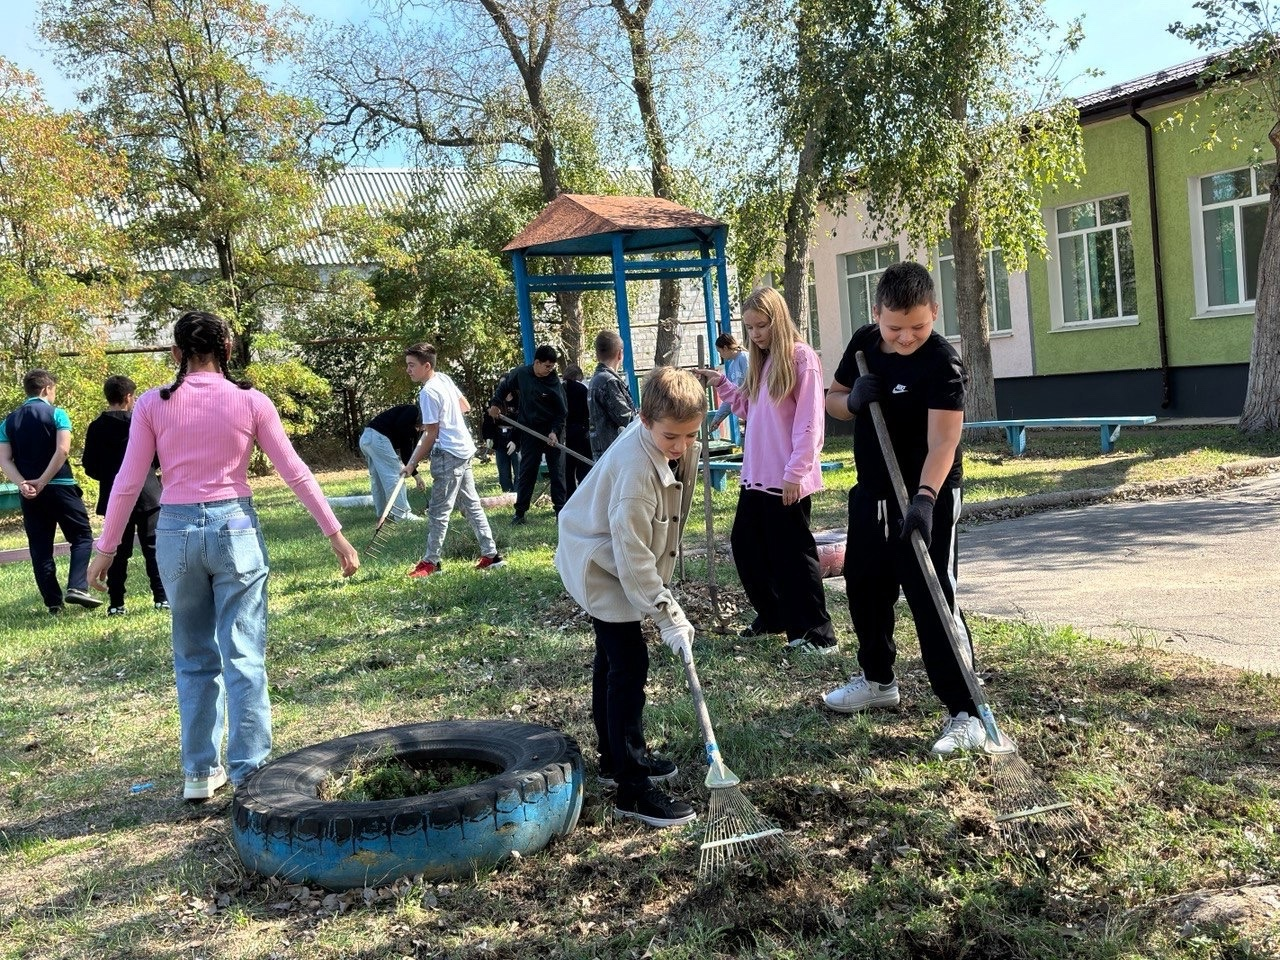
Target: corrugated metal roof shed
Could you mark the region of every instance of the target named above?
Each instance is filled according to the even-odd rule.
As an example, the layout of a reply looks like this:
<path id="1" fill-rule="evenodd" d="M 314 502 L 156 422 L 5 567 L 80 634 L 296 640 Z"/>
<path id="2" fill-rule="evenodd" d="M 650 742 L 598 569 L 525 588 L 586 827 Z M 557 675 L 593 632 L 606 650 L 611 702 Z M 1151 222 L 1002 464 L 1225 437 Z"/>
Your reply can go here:
<path id="1" fill-rule="evenodd" d="M 545 207 L 539 215 L 505 247 L 504 251 L 522 250 L 533 255 L 611 255 L 613 234 L 622 233 L 624 251 L 629 253 L 697 249 L 711 240 L 711 231 L 724 223 L 668 200 L 651 196 L 631 197 L 562 194 Z"/>
<path id="2" fill-rule="evenodd" d="M 405 209 L 415 198 L 435 195 L 446 209 L 458 209 L 490 201 L 502 186 L 537 184 L 536 174 L 527 171 L 496 169 L 483 176 L 461 169 L 397 169 L 347 168 L 324 185 L 319 205 L 310 219 L 311 225 L 319 229 L 326 209 L 364 207 L 375 214 L 386 214 Z M 187 244 L 158 251 L 141 265 L 144 271 L 208 271 L 218 267 L 211 248 Z M 319 236 L 289 254 L 302 263 L 318 267 L 336 267 L 364 265 L 339 238 Z M 106 214 L 112 223 L 123 229 L 133 217 L 128 210 L 115 209 Z"/>

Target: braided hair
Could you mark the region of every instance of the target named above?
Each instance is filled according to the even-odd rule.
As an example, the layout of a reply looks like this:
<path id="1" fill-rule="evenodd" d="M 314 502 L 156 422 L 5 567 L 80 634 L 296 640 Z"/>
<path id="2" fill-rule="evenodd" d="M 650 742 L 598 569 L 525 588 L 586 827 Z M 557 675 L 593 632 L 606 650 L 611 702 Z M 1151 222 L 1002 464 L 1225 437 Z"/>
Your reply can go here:
<path id="1" fill-rule="evenodd" d="M 212 313 L 200 311 L 190 311 L 183 314 L 177 321 L 174 328 L 174 341 L 181 355 L 177 376 L 171 385 L 160 390 L 162 400 L 168 400 L 184 380 L 187 374 L 190 358 L 215 358 L 223 375 L 242 389 L 250 389 L 252 384 L 247 380 L 233 378 L 230 373 L 227 360 L 228 348 L 232 341 L 232 336 L 229 326 L 223 319 Z"/>

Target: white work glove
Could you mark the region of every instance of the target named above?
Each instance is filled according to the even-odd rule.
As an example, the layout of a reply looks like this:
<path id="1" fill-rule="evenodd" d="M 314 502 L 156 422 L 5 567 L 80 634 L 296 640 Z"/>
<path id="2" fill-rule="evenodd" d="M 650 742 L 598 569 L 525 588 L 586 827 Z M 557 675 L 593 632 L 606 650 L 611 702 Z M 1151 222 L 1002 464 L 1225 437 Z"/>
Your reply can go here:
<path id="1" fill-rule="evenodd" d="M 508 456 L 514 456 L 516 452 L 516 443 L 513 441 L 509 441 L 506 445 L 506 452 Z"/>
<path id="2" fill-rule="evenodd" d="M 694 637 L 694 631 L 682 609 L 678 604 L 672 603 L 666 609 L 671 622 L 668 626 L 661 628 L 660 633 L 663 640 L 682 663 L 687 663 L 691 661 L 691 648 Z"/>
<path id="3" fill-rule="evenodd" d="M 492 439 L 486 439 L 484 443 L 487 450 L 491 450 L 495 447 Z"/>

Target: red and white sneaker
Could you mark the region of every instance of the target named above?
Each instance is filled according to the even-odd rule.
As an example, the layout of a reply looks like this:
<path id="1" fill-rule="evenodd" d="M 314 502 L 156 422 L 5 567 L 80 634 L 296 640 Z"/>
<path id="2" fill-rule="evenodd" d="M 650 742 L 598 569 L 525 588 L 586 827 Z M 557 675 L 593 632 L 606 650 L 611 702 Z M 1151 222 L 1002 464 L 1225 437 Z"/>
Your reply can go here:
<path id="1" fill-rule="evenodd" d="M 411 578 L 420 578 L 427 577 L 442 570 L 442 564 L 438 564 L 423 560 L 418 562 L 416 566 L 407 574 Z"/>
<path id="2" fill-rule="evenodd" d="M 504 557 L 500 554 L 495 553 L 494 555 L 490 556 L 481 557 L 475 565 L 475 569 L 480 570 L 484 570 L 504 566 L 507 562 Z"/>

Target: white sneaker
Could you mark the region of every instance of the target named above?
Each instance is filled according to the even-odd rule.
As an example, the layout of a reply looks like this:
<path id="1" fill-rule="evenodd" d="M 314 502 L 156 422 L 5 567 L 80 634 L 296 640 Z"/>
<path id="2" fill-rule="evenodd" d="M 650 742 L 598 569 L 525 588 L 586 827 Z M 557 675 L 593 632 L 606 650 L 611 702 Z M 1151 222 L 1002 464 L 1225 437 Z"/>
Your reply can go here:
<path id="1" fill-rule="evenodd" d="M 931 749 L 932 754 L 940 756 L 948 755 L 958 751 L 982 749 L 987 741 L 987 735 L 980 718 L 963 711 L 951 717 L 945 721 L 940 738 L 935 743 Z"/>
<path id="2" fill-rule="evenodd" d="M 848 683 L 824 695 L 823 700 L 826 706 L 835 711 L 845 713 L 854 713 L 877 707 L 891 707 L 899 704 L 900 698 L 896 679 L 887 684 L 882 684 L 868 681 L 863 674 L 852 676 Z"/>

